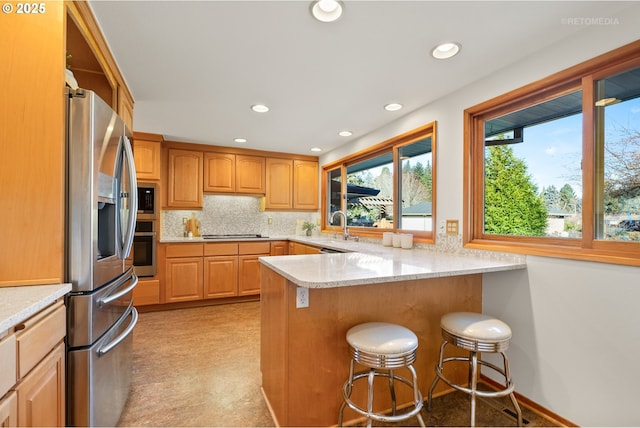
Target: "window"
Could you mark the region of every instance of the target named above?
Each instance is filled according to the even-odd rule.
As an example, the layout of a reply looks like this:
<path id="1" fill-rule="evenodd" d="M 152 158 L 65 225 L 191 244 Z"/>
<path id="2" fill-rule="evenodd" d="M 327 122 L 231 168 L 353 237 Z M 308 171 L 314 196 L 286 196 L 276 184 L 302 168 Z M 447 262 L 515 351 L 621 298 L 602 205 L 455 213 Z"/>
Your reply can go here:
<path id="1" fill-rule="evenodd" d="M 466 155 L 465 182 L 465 246 L 634 265 L 640 265 L 640 41 L 612 52 L 530 85 L 471 108 L 465 111 L 465 151 Z"/>
<path id="2" fill-rule="evenodd" d="M 602 172 L 595 175 L 596 200 L 594 209 L 596 214 L 595 238 L 610 241 L 633 241 L 640 242 L 640 67 L 595 81 L 596 100 L 595 105 L 595 143 L 596 157 L 601 160 Z"/>
<path id="3" fill-rule="evenodd" d="M 581 211 L 582 177 L 581 172 L 582 138 L 582 91 L 576 90 L 531 106 L 484 121 L 484 234 L 519 236 L 550 236 L 580 238 L 581 230 Z"/>
<path id="4" fill-rule="evenodd" d="M 324 183 L 327 195 L 322 208 L 327 215 L 324 225 L 334 228 L 341 225 L 342 217 L 332 215 L 339 210 L 346 214 L 347 224 L 352 235 L 378 236 L 384 231 L 412 231 L 415 240 L 425 242 L 433 242 L 433 232 L 435 201 L 434 181 L 435 171 L 434 159 L 435 145 L 435 122 L 422 127 L 372 147 L 364 153 L 359 153 L 323 167 Z"/>

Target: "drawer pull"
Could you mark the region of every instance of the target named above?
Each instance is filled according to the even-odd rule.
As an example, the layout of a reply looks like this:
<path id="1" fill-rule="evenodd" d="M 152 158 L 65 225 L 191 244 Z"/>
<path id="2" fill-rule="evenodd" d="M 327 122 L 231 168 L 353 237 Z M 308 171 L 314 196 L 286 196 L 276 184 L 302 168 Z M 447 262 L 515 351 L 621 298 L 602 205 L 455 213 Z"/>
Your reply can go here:
<path id="1" fill-rule="evenodd" d="M 112 341 L 103 347 L 100 348 L 97 352 L 100 357 L 105 355 L 113 349 L 123 341 L 130 335 L 138 321 L 138 313 L 135 307 L 131 307 L 131 314 L 132 318 L 128 327 Z"/>

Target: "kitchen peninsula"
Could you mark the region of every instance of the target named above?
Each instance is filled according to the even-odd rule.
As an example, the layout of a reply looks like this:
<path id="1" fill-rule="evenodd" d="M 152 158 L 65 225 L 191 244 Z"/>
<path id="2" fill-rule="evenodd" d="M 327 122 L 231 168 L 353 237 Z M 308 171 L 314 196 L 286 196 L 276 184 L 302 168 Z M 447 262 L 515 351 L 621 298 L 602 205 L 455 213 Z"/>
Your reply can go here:
<path id="1" fill-rule="evenodd" d="M 516 257 L 502 259 L 450 254 L 417 249 L 407 250 L 371 244 L 310 239 L 307 243 L 351 251 L 347 253 L 261 257 L 261 366 L 263 391 L 277 426 L 331 426 L 337 423 L 338 410 L 342 400 L 342 386 L 348 375 L 349 350 L 345 339 L 346 331 L 351 327 L 362 322 L 377 321 L 397 323 L 412 329 L 420 339 L 415 367 L 418 374 L 420 389 L 425 395 L 432 380 L 441 339 L 439 321 L 443 314 L 454 311 L 482 311 L 482 273 L 527 268 L 524 259 Z M 308 307 L 296 308 L 297 287 L 307 288 L 308 294 Z M 387 386 L 378 384 L 381 409 L 389 408 Z M 409 402 L 410 390 L 400 387 L 398 391 L 398 403 Z M 365 402 L 364 388 L 354 390 L 353 396 L 356 402 Z M 451 379 L 459 381 L 468 375 L 462 368 Z M 346 408 L 345 422 L 354 421 L 356 414 Z"/>

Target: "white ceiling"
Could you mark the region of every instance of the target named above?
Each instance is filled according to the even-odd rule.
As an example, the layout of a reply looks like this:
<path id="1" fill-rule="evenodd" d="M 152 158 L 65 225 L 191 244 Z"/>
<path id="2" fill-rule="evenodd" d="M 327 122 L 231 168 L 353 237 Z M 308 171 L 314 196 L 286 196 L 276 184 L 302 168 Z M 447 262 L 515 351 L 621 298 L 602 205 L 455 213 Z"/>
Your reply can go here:
<path id="1" fill-rule="evenodd" d="M 94 1 L 90 4 L 135 99 L 134 130 L 162 134 L 170 140 L 306 154 L 315 146 L 326 152 L 383 126 L 410 112 L 584 28 L 574 18 L 610 17 L 630 6 L 630 2 L 588 1 L 534 1 L 346 1 L 343 17 L 335 23 L 319 23 L 309 13 L 310 1 Z M 449 60 L 436 60 L 429 55 L 431 48 L 442 41 L 456 41 L 462 44 L 461 54 Z M 395 112 L 386 112 L 382 106 L 391 102 L 403 103 L 405 109 Z M 250 106 L 258 103 L 267 104 L 271 110 L 263 115 L 252 112 Z M 339 137 L 338 132 L 345 129 L 353 131 L 352 137 Z M 237 136 L 249 141 L 243 144 L 233 143 Z"/>

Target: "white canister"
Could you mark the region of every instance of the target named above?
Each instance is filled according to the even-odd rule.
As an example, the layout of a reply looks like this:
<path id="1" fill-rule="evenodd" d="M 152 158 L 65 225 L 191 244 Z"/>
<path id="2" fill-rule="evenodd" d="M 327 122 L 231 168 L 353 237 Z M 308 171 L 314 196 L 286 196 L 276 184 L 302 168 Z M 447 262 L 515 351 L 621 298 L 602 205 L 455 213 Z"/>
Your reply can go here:
<path id="1" fill-rule="evenodd" d="M 392 232 L 383 232 L 383 236 L 382 241 L 383 246 L 392 246 L 393 244 L 393 239 L 394 233 Z"/>
<path id="2" fill-rule="evenodd" d="M 401 234 L 395 233 L 394 232 L 392 241 L 393 243 L 393 247 L 400 248 L 401 246 Z"/>
<path id="3" fill-rule="evenodd" d="M 413 235 L 411 234 L 401 234 L 401 247 L 404 249 L 411 249 L 413 246 Z"/>

